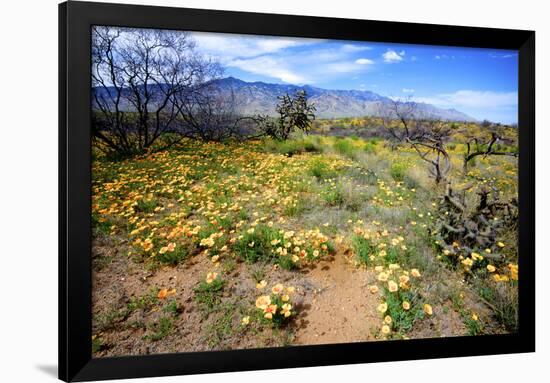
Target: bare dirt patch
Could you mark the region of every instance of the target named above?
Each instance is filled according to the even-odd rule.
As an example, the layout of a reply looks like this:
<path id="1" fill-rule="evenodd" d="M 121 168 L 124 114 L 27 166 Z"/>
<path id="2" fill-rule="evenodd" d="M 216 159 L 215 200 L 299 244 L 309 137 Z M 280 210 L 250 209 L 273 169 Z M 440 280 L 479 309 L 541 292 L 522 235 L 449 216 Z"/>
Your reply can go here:
<path id="1" fill-rule="evenodd" d="M 312 268 L 307 275 L 310 282 L 316 287 L 312 296 L 306 304 L 298 322 L 294 344 L 327 344 L 357 342 L 375 340 L 371 330 L 376 327 L 379 320 L 376 310 L 377 296 L 372 294 L 368 290 L 368 283 L 372 277 L 371 272 L 363 269 L 357 269 L 348 257 L 338 252 L 332 259 L 321 261 Z"/>

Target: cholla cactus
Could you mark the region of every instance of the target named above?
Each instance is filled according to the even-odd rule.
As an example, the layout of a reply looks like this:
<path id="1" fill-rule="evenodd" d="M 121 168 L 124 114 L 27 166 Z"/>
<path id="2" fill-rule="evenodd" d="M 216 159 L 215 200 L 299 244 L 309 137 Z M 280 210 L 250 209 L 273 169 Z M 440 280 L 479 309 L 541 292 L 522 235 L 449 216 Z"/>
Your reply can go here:
<path id="1" fill-rule="evenodd" d="M 467 206 L 466 192 L 474 186 L 468 185 L 459 192 L 453 190 L 450 183 L 448 183 L 444 194 L 440 200 L 434 228 L 431 233 L 436 237 L 438 245 L 442 248 L 444 254 L 455 260 L 451 263 L 457 264 L 462 259 L 483 250 L 484 257 L 497 262 L 505 260 L 500 251 L 497 240 L 501 231 L 505 228 L 509 228 L 517 222 L 518 212 L 517 200 L 503 201 L 499 200 L 498 194 L 483 186 L 477 191 L 478 201 L 476 206 Z"/>

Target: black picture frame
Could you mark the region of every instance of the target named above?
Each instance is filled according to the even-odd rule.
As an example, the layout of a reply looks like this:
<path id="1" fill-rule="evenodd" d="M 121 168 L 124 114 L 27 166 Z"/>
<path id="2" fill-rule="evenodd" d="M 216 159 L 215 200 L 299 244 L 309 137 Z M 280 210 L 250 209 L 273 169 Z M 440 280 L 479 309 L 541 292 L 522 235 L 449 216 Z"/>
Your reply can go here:
<path id="1" fill-rule="evenodd" d="M 71 1 L 59 4 L 59 378 L 66 381 L 79 381 L 282 368 L 466 356 L 531 352 L 535 350 L 535 55 L 535 31 L 530 31 L 313 17 L 146 6 L 126 5 Z M 391 42 L 518 50 L 519 56 L 519 255 L 519 331 L 514 334 L 323 345 L 207 352 L 200 352 L 100 358 L 91 358 L 91 187 L 90 88 L 90 35 L 92 25 L 126 26 L 199 31 Z"/>

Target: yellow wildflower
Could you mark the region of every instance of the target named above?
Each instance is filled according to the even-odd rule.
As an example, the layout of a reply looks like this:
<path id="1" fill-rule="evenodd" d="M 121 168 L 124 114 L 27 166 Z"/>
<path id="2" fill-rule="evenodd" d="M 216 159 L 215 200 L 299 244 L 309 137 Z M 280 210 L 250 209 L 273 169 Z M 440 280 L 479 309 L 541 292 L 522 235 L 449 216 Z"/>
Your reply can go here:
<path id="1" fill-rule="evenodd" d="M 285 318 L 289 317 L 291 314 L 291 310 L 292 306 L 290 304 L 286 303 L 284 304 L 283 304 L 281 309 L 280 312 Z"/>
<path id="2" fill-rule="evenodd" d="M 381 272 L 378 276 L 378 280 L 384 282 L 388 280 L 388 274 L 384 272 Z"/>
<path id="3" fill-rule="evenodd" d="M 209 272 L 207 275 L 206 279 L 206 283 L 209 284 L 210 284 L 217 278 L 218 274 L 215 272 Z"/>
<path id="4" fill-rule="evenodd" d="M 272 287 L 272 293 L 278 295 L 283 292 L 284 288 L 284 286 L 280 283 L 279 283 Z"/>
<path id="5" fill-rule="evenodd" d="M 382 313 L 385 313 L 386 312 L 388 307 L 387 303 L 384 302 L 384 303 L 379 304 L 377 308 L 378 311 Z"/>
<path id="6" fill-rule="evenodd" d="M 425 313 L 430 316 L 434 313 L 433 312 L 431 305 L 427 304 L 424 304 L 423 308 Z"/>
<path id="7" fill-rule="evenodd" d="M 255 303 L 257 308 L 264 310 L 271 304 L 271 298 L 267 295 L 262 296 L 258 297 Z"/>

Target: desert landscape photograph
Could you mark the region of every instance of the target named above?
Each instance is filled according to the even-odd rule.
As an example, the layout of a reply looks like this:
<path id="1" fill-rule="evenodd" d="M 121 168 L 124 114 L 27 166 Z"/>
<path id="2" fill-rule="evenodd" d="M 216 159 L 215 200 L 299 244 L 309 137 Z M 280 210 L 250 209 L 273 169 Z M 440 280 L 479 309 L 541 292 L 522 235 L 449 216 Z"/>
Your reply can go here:
<path id="1" fill-rule="evenodd" d="M 92 191 L 92 356 L 102 357 L 447 337 L 515 333 L 518 328 L 518 52 L 503 50 L 400 44 L 97 26 L 92 29 L 91 63 Z"/>

